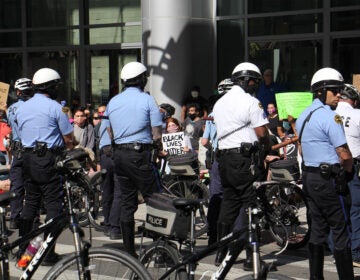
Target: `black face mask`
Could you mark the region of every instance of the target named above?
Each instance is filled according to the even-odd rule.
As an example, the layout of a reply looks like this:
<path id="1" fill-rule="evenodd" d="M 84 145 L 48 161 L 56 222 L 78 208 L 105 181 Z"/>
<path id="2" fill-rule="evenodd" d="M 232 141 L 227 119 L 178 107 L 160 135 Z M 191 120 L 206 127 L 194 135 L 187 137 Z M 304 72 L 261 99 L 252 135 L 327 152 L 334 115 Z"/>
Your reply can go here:
<path id="1" fill-rule="evenodd" d="M 188 117 L 192 120 L 194 120 L 197 116 L 195 113 L 193 114 L 188 114 Z"/>

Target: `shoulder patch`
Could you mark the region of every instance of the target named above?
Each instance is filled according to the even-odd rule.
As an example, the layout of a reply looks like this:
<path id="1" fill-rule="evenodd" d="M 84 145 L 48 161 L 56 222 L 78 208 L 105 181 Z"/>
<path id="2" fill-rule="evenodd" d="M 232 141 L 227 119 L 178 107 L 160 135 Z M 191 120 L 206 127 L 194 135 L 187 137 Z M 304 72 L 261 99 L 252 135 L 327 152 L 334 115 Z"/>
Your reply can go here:
<path id="1" fill-rule="evenodd" d="M 334 117 L 335 122 L 338 124 L 342 124 L 342 119 L 340 115 L 336 114 Z"/>
<path id="2" fill-rule="evenodd" d="M 258 104 L 258 105 L 260 109 L 263 109 L 263 107 L 260 101 Z"/>

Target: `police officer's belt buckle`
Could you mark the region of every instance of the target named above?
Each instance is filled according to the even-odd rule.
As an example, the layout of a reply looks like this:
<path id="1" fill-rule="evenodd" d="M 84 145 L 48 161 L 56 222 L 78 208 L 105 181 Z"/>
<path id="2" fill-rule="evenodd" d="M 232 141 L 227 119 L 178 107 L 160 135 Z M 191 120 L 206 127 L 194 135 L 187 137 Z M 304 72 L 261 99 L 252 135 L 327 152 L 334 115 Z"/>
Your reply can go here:
<path id="1" fill-rule="evenodd" d="M 336 164 L 320 163 L 319 167 L 321 176 L 325 179 L 327 180 L 330 179 L 331 176 L 335 176 L 339 174 L 341 170 L 341 169 L 340 165 Z"/>

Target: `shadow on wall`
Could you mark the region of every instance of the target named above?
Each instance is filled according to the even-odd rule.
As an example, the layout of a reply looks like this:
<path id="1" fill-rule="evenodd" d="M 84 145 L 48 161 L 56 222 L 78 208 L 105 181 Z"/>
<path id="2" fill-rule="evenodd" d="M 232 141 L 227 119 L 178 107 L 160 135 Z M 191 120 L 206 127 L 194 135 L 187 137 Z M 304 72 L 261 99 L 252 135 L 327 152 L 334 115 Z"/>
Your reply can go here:
<path id="1" fill-rule="evenodd" d="M 215 61 L 213 61 L 214 41 L 214 33 L 211 26 L 205 24 L 193 23 L 186 25 L 176 42 L 174 38 L 170 38 L 165 48 L 149 44 L 151 31 L 144 32 L 143 36 L 144 50 L 144 61 L 153 75 L 157 75 L 163 78 L 163 82 L 161 86 L 161 91 L 170 99 L 176 103 L 181 104 L 193 85 L 200 85 L 202 96 L 210 96 L 213 91 L 213 86 L 215 79 Z M 152 56 L 150 61 L 148 56 L 150 52 Z M 151 60 L 154 64 L 149 64 Z"/>

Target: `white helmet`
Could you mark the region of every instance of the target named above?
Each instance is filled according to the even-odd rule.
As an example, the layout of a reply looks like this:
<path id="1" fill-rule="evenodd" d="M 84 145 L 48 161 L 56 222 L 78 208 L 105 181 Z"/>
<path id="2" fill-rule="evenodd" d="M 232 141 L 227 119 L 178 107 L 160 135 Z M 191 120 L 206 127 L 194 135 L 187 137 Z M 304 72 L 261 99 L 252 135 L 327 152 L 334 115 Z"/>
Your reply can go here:
<path id="1" fill-rule="evenodd" d="M 60 82 L 61 77 L 60 76 L 55 70 L 48 68 L 41 68 L 34 74 L 32 82 L 33 84 L 36 89 L 46 89 Z"/>
<path id="2" fill-rule="evenodd" d="M 344 80 L 341 74 L 336 70 L 335 69 L 326 67 L 319 70 L 313 75 L 311 82 L 311 91 L 314 93 L 322 89 L 333 88 L 343 88 L 344 86 Z"/>
<path id="3" fill-rule="evenodd" d="M 21 78 L 17 80 L 16 81 L 14 87 L 14 88 L 19 90 L 22 91 L 31 90 L 32 88 L 32 81 L 30 79 L 26 78 Z"/>
<path id="4" fill-rule="evenodd" d="M 232 73 L 232 78 L 231 76 L 232 81 L 236 80 L 240 78 L 244 78 L 248 77 L 259 81 L 263 78 L 259 69 L 255 64 L 247 62 L 245 62 L 237 65 L 234 69 Z"/>
<path id="5" fill-rule="evenodd" d="M 341 93 L 341 98 L 344 99 L 350 99 L 356 101 L 356 100 L 359 101 L 360 99 L 360 94 L 356 87 L 350 84 L 345 84 L 345 86 Z"/>
<path id="6" fill-rule="evenodd" d="M 135 78 L 147 72 L 147 69 L 142 63 L 138 62 L 131 62 L 129 63 L 128 63 L 122 68 L 120 78 L 125 82 L 128 80 Z"/>

